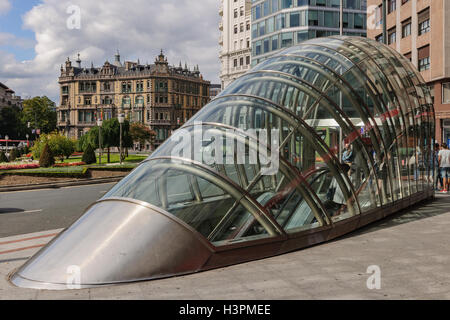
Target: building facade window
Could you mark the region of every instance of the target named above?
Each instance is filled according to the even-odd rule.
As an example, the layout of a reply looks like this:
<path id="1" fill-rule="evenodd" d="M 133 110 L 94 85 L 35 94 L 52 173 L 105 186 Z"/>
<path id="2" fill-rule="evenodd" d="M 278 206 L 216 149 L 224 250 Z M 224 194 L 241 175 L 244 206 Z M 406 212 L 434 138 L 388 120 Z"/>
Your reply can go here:
<path id="1" fill-rule="evenodd" d="M 427 58 L 419 59 L 419 71 L 424 71 L 429 69 L 430 67 L 430 57 L 425 57 Z"/>
<path id="2" fill-rule="evenodd" d="M 292 46 L 293 42 L 293 33 L 291 32 L 287 33 L 283 33 L 281 37 L 281 47 L 283 48 Z"/>
<path id="3" fill-rule="evenodd" d="M 412 53 L 410 52 L 406 54 L 405 53 L 405 58 L 406 58 L 410 61 L 412 61 Z"/>
<path id="4" fill-rule="evenodd" d="M 426 33 L 430 31 L 430 13 L 429 8 L 428 8 L 418 13 L 418 34 L 421 35 Z"/>
<path id="5" fill-rule="evenodd" d="M 445 104 L 450 104 L 450 82 L 448 83 L 443 83 L 442 86 L 442 103 Z"/>
<path id="6" fill-rule="evenodd" d="M 424 21 L 419 24 L 419 32 L 418 30 L 419 35 L 425 34 L 426 33 L 430 31 L 430 21 L 429 19 Z"/>
<path id="7" fill-rule="evenodd" d="M 391 29 L 388 32 L 388 44 L 392 44 L 396 42 L 396 31 L 395 27 Z"/>
<path id="8" fill-rule="evenodd" d="M 278 43 L 278 35 L 274 36 L 272 38 L 272 50 L 277 50 L 279 48 Z"/>
<path id="9" fill-rule="evenodd" d="M 377 36 L 376 35 L 375 40 L 378 42 L 383 43 L 383 35 L 381 34 Z"/>
<path id="10" fill-rule="evenodd" d="M 312 11 L 308 11 L 309 16 L 308 17 L 308 25 L 311 26 L 317 26 L 319 25 L 318 16 L 318 12 L 315 10 L 310 10 Z"/>
<path id="11" fill-rule="evenodd" d="M 418 49 L 418 65 L 419 71 L 424 71 L 430 69 L 430 46 L 428 45 Z"/>
<path id="12" fill-rule="evenodd" d="M 365 29 L 364 22 L 364 18 L 363 14 L 356 13 L 355 15 L 354 13 L 354 28 L 357 29 Z"/>
<path id="13" fill-rule="evenodd" d="M 84 105 L 91 105 L 92 103 L 92 98 L 90 97 L 84 97 Z"/>
<path id="14" fill-rule="evenodd" d="M 411 21 L 409 18 L 408 20 L 402 23 L 402 38 L 404 38 L 411 35 Z"/>
<path id="15" fill-rule="evenodd" d="M 388 0 L 388 13 L 390 13 L 396 10 L 396 1 L 398 0 Z"/>

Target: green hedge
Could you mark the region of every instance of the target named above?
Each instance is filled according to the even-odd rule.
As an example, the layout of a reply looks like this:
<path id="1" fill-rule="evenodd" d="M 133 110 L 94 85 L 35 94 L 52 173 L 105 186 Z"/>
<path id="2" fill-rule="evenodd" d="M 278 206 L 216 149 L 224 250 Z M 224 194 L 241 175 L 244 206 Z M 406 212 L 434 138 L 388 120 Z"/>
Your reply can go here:
<path id="1" fill-rule="evenodd" d="M 3 174 L 8 175 L 34 176 L 43 177 L 64 177 L 83 178 L 87 176 L 88 171 L 88 167 L 68 167 L 66 168 L 41 168 L 37 169 L 15 170 L 11 170 L 3 172 Z"/>

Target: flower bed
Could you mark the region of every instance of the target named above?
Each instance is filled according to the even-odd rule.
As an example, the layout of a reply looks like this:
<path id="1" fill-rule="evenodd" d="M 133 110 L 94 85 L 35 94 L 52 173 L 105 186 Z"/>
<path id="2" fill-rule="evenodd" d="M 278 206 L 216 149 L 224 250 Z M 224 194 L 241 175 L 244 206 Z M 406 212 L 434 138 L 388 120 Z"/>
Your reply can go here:
<path id="1" fill-rule="evenodd" d="M 38 168 L 40 167 L 38 163 L 29 163 L 27 164 L 9 165 L 4 165 L 0 166 L 0 170 L 12 170 L 29 169 L 33 169 Z"/>
<path id="2" fill-rule="evenodd" d="M 73 163 L 59 163 L 54 165 L 54 167 L 62 167 L 79 166 L 86 165 L 86 163 L 82 162 L 75 162 Z"/>

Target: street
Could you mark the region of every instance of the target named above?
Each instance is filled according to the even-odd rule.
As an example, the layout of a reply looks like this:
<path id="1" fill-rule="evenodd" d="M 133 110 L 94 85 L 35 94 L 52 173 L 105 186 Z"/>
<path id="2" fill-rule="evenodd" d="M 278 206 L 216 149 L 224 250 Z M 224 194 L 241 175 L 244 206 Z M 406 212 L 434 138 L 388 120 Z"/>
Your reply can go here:
<path id="1" fill-rule="evenodd" d="M 437 195 L 436 200 L 422 203 L 336 240 L 309 248 L 278 256 L 194 274 L 158 280 L 79 290 L 54 291 L 17 288 L 7 282 L 7 275 L 22 264 L 62 230 L 51 229 L 39 233 L 25 234 L 0 239 L 0 299 L 188 299 L 241 299 L 245 300 L 280 299 L 450 299 L 450 275 L 448 271 L 450 265 L 448 228 L 450 224 L 450 195 Z M 55 195 L 47 199 L 77 191 L 77 196 L 69 199 L 81 198 L 90 192 L 92 200 L 103 191 L 101 186 L 92 186 L 83 191 L 73 188 L 53 191 Z M 380 270 L 381 281 L 379 289 L 368 286 L 373 266 Z M 84 205 L 80 200 L 78 209 L 64 215 L 68 224 L 81 213 L 88 202 L 87 197 Z M 43 214 L 50 221 L 52 216 L 48 210 L 38 213 L 30 213 L 30 217 Z M 4 219 L 9 214 L 2 217 L 0 223 L 5 230 Z M 64 227 L 64 219 L 59 219 L 59 226 Z M 47 225 L 40 225 L 42 230 Z"/>
<path id="2" fill-rule="evenodd" d="M 67 227 L 83 214 L 84 210 L 91 204 L 103 196 L 115 183 L 110 183 L 106 184 L 102 184 L 68 187 L 57 189 L 48 189 L 28 191 L 12 192 L 0 193 L 0 237 L 4 237 Z"/>

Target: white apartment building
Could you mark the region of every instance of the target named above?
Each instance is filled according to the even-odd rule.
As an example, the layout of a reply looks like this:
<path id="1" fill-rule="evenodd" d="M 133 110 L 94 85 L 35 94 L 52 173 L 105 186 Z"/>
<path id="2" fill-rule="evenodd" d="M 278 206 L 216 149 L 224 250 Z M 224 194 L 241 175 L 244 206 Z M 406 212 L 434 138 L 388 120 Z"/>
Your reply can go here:
<path id="1" fill-rule="evenodd" d="M 234 80 L 243 74 L 250 68 L 251 60 L 251 0 L 221 0 L 219 14 L 222 18 L 219 27 L 221 32 L 219 40 L 221 47 L 220 55 L 221 65 L 221 72 L 220 76 L 222 89 L 224 89 Z"/>

